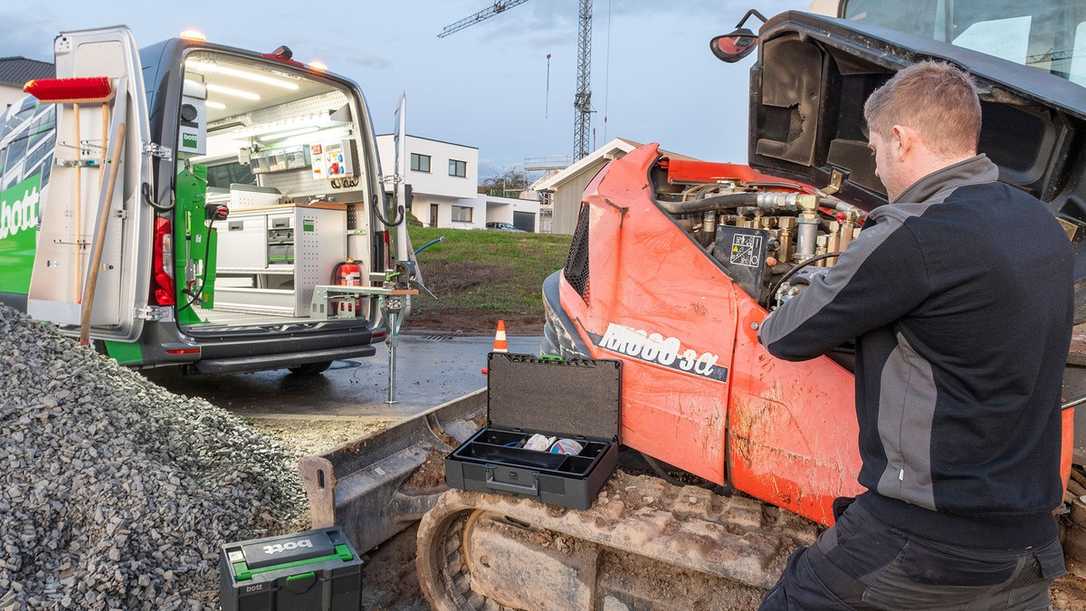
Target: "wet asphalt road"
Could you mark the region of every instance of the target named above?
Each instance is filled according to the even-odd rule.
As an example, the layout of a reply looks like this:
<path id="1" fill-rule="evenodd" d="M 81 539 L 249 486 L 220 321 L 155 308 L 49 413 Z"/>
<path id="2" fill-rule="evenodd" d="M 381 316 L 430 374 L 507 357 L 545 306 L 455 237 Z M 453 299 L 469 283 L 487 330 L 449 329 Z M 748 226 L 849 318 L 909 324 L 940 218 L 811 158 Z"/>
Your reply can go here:
<path id="1" fill-rule="evenodd" d="M 387 352 L 384 344 L 378 345 L 374 357 L 337 361 L 324 374 L 312 376 L 295 376 L 284 370 L 216 376 L 186 376 L 171 368 L 147 371 L 147 377 L 175 393 L 200 397 L 240 415 L 252 417 L 351 417 L 404 418 L 486 386 L 486 378 L 480 373 L 492 344 L 493 336 L 402 335 L 399 341 L 397 367 L 397 404 L 386 406 Z M 509 337 L 510 352 L 538 353 L 541 337 Z"/>

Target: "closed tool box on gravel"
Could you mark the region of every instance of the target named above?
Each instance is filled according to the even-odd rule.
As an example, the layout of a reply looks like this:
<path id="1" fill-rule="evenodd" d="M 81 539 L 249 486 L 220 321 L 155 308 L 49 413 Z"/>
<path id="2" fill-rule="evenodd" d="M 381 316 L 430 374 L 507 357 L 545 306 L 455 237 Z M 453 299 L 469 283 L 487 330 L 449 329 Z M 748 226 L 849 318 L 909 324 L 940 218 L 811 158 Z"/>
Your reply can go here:
<path id="1" fill-rule="evenodd" d="M 451 488 L 494 491 L 539 498 L 543 502 L 570 508 L 587 509 L 617 466 L 621 375 L 621 362 L 609 360 L 548 361 L 526 355 L 490 353 L 488 362 L 487 424 L 445 459 L 446 481 Z M 525 443 L 536 434 L 559 440 L 574 440 L 581 448 L 577 455 L 560 453 L 557 447 L 540 450 L 524 449 Z"/>
<path id="2" fill-rule="evenodd" d="M 223 546 L 220 561 L 221 603 L 224 611 L 356 611 L 360 609 L 362 582 L 361 572 L 362 562 L 342 532 L 336 528 L 309 531 L 290 535 L 231 543 Z"/>

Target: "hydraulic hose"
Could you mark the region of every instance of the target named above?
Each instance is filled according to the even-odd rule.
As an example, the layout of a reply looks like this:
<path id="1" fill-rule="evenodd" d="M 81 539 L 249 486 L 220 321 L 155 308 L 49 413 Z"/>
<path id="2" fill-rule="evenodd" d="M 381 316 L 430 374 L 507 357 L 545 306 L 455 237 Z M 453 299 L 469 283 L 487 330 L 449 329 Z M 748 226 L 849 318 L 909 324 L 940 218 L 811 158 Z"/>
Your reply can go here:
<path id="1" fill-rule="evenodd" d="M 807 259 L 797 264 L 772 285 L 766 297 L 768 303 L 784 283 L 795 275 L 800 270 L 810 265 L 819 261 L 839 256 L 844 253 L 840 251 L 835 252 L 824 253 Z"/>
<path id="2" fill-rule="evenodd" d="M 658 205 L 669 213 L 679 215 L 733 209 L 743 207 L 757 207 L 769 212 L 800 212 L 800 198 L 808 195 L 802 193 L 771 191 L 748 191 L 718 195 L 695 200 L 676 202 L 657 201 Z M 852 214 L 861 217 L 865 214 L 861 209 L 831 197 L 817 196 L 817 205 L 827 206 L 835 210 Z"/>
<path id="3" fill-rule="evenodd" d="M 756 192 L 740 192 L 720 195 L 682 202 L 673 202 L 657 201 L 658 205 L 666 211 L 672 214 L 687 214 L 725 209 L 730 209 L 749 206 L 757 206 L 760 193 Z"/>

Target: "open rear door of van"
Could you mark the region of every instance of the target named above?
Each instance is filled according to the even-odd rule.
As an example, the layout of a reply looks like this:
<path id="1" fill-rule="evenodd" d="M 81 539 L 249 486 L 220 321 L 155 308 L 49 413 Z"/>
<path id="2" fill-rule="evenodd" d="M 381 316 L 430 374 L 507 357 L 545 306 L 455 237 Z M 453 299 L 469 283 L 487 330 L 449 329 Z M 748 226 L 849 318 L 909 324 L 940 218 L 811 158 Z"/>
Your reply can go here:
<path id="1" fill-rule="evenodd" d="M 91 257 L 99 240 L 102 251 L 90 320 L 92 338 L 131 341 L 140 337 L 149 294 L 153 209 L 140 201 L 144 185 L 149 183 L 149 151 L 163 149 L 151 146 L 147 107 L 138 49 L 128 28 L 112 27 L 61 33 L 54 42 L 57 81 L 39 83 L 39 88 L 48 92 L 52 84 L 53 100 L 47 92 L 37 97 L 57 105 L 55 156 L 50 178 L 40 206 L 40 228 L 26 311 L 34 318 L 66 326 L 80 325 L 87 285 L 92 278 Z M 117 146 L 121 147 L 112 197 L 107 201 L 111 159 Z M 103 77 L 109 80 L 108 94 L 102 97 Z M 114 143 L 123 124 L 124 138 Z M 98 210 L 109 210 L 101 218 Z"/>

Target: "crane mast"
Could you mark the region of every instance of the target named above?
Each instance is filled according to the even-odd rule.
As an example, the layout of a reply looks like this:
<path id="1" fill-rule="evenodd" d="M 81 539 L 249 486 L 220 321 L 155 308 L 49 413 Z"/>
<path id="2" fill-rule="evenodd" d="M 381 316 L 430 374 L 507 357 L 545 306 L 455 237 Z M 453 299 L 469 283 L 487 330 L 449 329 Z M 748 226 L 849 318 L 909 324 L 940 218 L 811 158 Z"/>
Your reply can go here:
<path id="1" fill-rule="evenodd" d="M 591 115 L 591 95 L 590 80 L 591 76 L 592 24 L 592 0 L 579 0 L 579 16 L 576 90 L 574 100 L 575 117 L 574 122 L 574 162 L 588 155 L 590 149 Z"/>

